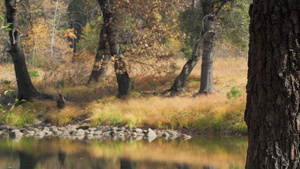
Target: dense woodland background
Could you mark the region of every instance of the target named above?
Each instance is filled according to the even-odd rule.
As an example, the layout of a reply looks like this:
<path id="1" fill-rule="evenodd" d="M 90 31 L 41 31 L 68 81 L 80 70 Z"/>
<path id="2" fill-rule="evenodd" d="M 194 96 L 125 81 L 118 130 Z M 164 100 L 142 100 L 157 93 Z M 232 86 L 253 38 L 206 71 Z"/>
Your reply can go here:
<path id="1" fill-rule="evenodd" d="M 148 125 L 181 127 L 190 125 L 188 121 L 192 120 L 192 116 L 180 119 L 176 115 L 183 116 L 187 111 L 197 113 L 204 111 L 198 107 L 193 109 L 194 102 L 190 98 L 166 101 L 152 97 L 159 95 L 169 96 L 169 95 L 192 96 L 199 91 L 201 77 L 199 67 L 195 68 L 183 90 L 173 90 L 174 82 L 185 62 L 192 59 L 196 56 L 201 58 L 202 52 L 196 51 L 202 47 L 198 46 L 206 25 L 203 4 L 196 0 L 148 1 L 129 0 L 119 1 L 72 0 L 42 1 L 30 0 L 21 0 L 17 3 L 18 29 L 22 42 L 22 46 L 31 79 L 36 89 L 40 92 L 55 96 L 58 88 L 70 103 L 65 113 L 52 114 L 51 118 L 61 119 L 62 114 L 67 117 L 70 112 L 71 119 L 61 122 L 54 122 L 60 124 L 69 123 L 79 115 L 90 116 L 94 112 L 98 112 L 95 124 L 106 122 L 115 124 L 122 123 L 139 125 L 144 122 L 135 115 L 123 115 L 127 108 L 114 104 L 127 104 L 116 100 L 112 96 L 120 95 L 120 83 L 126 74 L 130 79 L 130 84 L 127 88 L 129 96 L 141 101 L 137 103 L 132 99 L 132 106 L 137 105 L 157 103 L 175 104 L 179 102 L 185 103 L 186 108 L 176 108 L 174 104 L 174 110 L 169 113 L 175 113 L 174 119 L 170 118 L 166 110 L 169 106 L 160 104 L 161 110 L 156 110 L 152 108 L 145 110 L 136 110 L 136 112 L 148 112 L 165 114 L 161 121 L 154 118 Z M 218 1 L 208 1 L 212 11 L 213 48 L 214 68 L 219 75 L 213 78 L 212 84 L 216 85 L 217 94 L 203 98 L 200 102 L 214 99 L 218 102 L 210 101 L 205 110 L 213 112 L 232 113 L 239 113 L 238 123 L 232 122 L 236 130 L 246 130 L 242 115 L 245 105 L 245 77 L 249 34 L 248 30 L 249 20 L 248 11 L 250 0 L 220 0 Z M 7 30 L 1 29 L 0 59 L 4 73 L 0 79 L 2 84 L 1 93 L 13 93 L 15 99 L 17 95 L 14 72 L 12 68 L 12 58 L 9 53 L 10 43 Z M 42 103 L 42 118 L 48 118 L 49 109 L 54 108 L 53 103 Z M 92 79 L 93 70 L 107 68 L 98 78 Z M 224 110 L 213 110 L 209 107 L 217 104 L 225 106 Z M 37 105 L 30 105 L 30 110 L 40 109 L 41 102 L 37 101 Z M 2 15 L 6 13 L 4 2 L 0 2 Z M 232 104 L 239 104 L 234 111 L 228 111 Z M 113 118 L 103 115 L 111 111 Z M 219 122 L 216 122 L 216 129 L 220 129 Z M 194 128 L 206 127 L 203 122 L 200 126 Z M 119 42 L 107 45 L 106 41 L 112 42 Z M 111 48 L 117 49 L 115 53 L 111 52 Z M 235 100 L 239 97 L 239 101 L 230 101 L 231 98 Z M 201 70 L 201 59 L 198 64 Z M 102 103 L 112 102 L 113 106 L 109 104 Z M 2 22 L 6 23 L 4 15 Z M 145 96 L 151 98 L 145 101 Z M 209 115 L 206 120 L 212 119 Z M 193 122 L 199 122 L 200 118 Z"/>
<path id="2" fill-rule="evenodd" d="M 84 70 L 90 69 L 93 64 L 99 43 L 100 33 L 103 22 L 103 16 L 99 4 L 96 0 L 69 0 L 45 1 L 23 0 L 18 3 L 18 18 L 23 48 L 26 59 L 28 65 L 42 68 L 46 73 L 45 78 L 49 79 L 53 78 L 54 73 L 60 70 L 62 63 L 66 63 L 65 66 L 76 67 L 78 71 L 73 75 L 68 75 L 77 83 L 84 83 L 90 72 L 84 72 Z M 174 72 L 173 60 L 182 57 L 188 58 L 192 56 L 193 48 L 202 27 L 202 17 L 201 3 L 193 4 L 192 0 L 143 2 L 134 1 L 121 1 L 115 4 L 115 12 L 118 16 L 118 22 L 114 26 L 117 30 L 122 48 L 122 53 L 127 60 L 130 71 L 138 71 L 142 73 L 153 74 L 159 74 L 163 72 Z M 225 3 L 215 22 L 215 29 L 216 33 L 214 45 L 218 49 L 223 44 L 232 49 L 246 51 L 248 44 L 248 30 L 249 20 L 248 13 L 249 0 L 237 0 Z M 1 30 L 1 54 L 0 58 L 2 63 L 12 59 L 7 52 L 9 48 L 8 32 Z M 1 13 L 5 14 L 5 9 L 4 2 L 1 2 Z M 229 57 L 220 52 L 214 57 Z M 224 1 L 215 1 L 215 9 Z M 63 77 L 55 77 L 57 80 Z M 148 70 L 152 68 L 152 72 Z"/>

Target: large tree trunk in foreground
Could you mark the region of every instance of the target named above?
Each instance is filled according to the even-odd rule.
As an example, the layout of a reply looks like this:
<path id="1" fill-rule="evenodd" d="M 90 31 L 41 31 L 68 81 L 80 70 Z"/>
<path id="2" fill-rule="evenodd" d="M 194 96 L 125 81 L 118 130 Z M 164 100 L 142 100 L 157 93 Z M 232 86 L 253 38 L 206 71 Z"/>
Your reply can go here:
<path id="1" fill-rule="evenodd" d="M 212 93 L 216 90 L 213 83 L 213 57 L 212 53 L 213 49 L 213 38 L 215 34 L 214 29 L 214 21 L 215 17 L 214 10 L 214 0 L 202 0 L 202 10 L 205 15 L 207 18 L 205 22 L 204 23 L 204 32 L 205 32 L 203 40 L 203 52 L 202 57 L 201 78 L 201 84 L 200 88 L 199 93 Z"/>
<path id="2" fill-rule="evenodd" d="M 99 2 L 102 12 L 104 21 L 101 28 L 100 37 L 98 47 L 92 72 L 90 76 L 89 82 L 94 81 L 98 82 L 100 77 L 101 78 L 106 76 L 106 74 L 108 66 L 108 62 L 111 58 L 110 51 L 108 36 L 109 36 L 110 30 L 113 25 L 111 20 L 112 14 L 110 11 L 109 6 L 109 1 L 105 0 L 99 0 Z"/>
<path id="3" fill-rule="evenodd" d="M 9 31 L 9 35 L 11 44 L 10 54 L 12 55 L 14 66 L 17 81 L 18 91 L 18 98 L 20 101 L 24 99 L 26 100 L 30 100 L 32 98 L 41 96 L 41 95 L 35 88 L 32 83 L 26 66 L 25 59 L 22 49 L 22 46 L 20 38 L 20 33 L 18 28 L 17 13 L 16 0 L 5 0 L 6 9 L 7 11 L 6 15 L 8 24 L 9 23 L 13 23 L 9 26 L 12 30 Z"/>
<path id="4" fill-rule="evenodd" d="M 249 50 L 247 96 L 247 102 L 245 114 L 245 118 L 248 128 L 248 145 L 246 169 L 279 169 L 283 168 L 288 169 L 300 169 L 300 83 L 300 49 L 299 45 L 300 29 L 300 4 L 298 0 L 291 0 L 287 1 L 277 0 L 270 1 L 262 0 L 254 0 L 249 12 L 251 18 L 250 23 L 250 41 Z"/>

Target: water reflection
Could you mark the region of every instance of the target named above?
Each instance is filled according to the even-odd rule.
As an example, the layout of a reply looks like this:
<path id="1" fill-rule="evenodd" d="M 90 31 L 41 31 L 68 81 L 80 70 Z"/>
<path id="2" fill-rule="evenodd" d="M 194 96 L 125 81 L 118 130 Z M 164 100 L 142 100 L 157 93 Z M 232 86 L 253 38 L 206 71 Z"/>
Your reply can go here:
<path id="1" fill-rule="evenodd" d="M 5 169 L 9 168 L 16 169 L 35 169 L 39 168 L 44 169 L 154 169 L 201 169 L 244 168 L 247 145 L 247 139 L 243 137 L 199 137 L 187 141 L 179 140 L 154 140 L 151 144 L 146 140 L 135 141 L 133 140 L 120 141 L 106 140 L 90 140 L 82 141 L 54 138 L 49 139 L 23 138 L 16 143 L 8 138 L 0 139 L 0 169 Z"/>
<path id="2" fill-rule="evenodd" d="M 134 162 L 130 160 L 126 159 L 121 159 L 120 162 L 120 169 L 134 169 L 135 167 L 134 166 Z"/>
<path id="3" fill-rule="evenodd" d="M 38 161 L 38 158 L 35 157 L 29 154 L 23 152 L 19 152 L 20 168 L 21 169 L 33 169 L 35 168 Z"/>

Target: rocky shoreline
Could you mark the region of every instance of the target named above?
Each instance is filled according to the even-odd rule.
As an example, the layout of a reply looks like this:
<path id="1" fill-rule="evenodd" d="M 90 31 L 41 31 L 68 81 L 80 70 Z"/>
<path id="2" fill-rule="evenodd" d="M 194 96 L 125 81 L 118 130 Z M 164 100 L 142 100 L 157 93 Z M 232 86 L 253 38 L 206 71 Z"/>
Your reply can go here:
<path id="1" fill-rule="evenodd" d="M 146 130 L 139 128 L 120 127 L 108 126 L 102 126 L 94 127 L 87 125 L 68 125 L 63 127 L 59 127 L 48 124 L 42 123 L 37 125 L 26 126 L 19 128 L 15 126 L 8 126 L 4 125 L 0 126 L 0 138 L 10 137 L 13 140 L 17 141 L 24 137 L 36 137 L 41 139 L 45 137 L 47 138 L 56 137 L 61 137 L 61 138 L 81 140 L 86 139 L 90 140 L 91 139 L 108 139 L 121 140 L 132 139 L 139 140 L 146 139 L 150 142 L 154 140 L 159 137 L 166 139 L 173 139 L 180 138 L 186 140 L 192 137 L 189 135 L 170 130 L 152 130 L 150 127 Z"/>

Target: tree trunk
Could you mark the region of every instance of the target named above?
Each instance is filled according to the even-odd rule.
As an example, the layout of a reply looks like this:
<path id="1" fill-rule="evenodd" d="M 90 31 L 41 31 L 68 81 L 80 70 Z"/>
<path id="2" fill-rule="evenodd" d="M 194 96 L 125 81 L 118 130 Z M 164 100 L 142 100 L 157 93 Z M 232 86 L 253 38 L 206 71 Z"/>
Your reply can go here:
<path id="1" fill-rule="evenodd" d="M 41 96 L 41 94 L 37 91 L 33 85 L 29 76 L 25 61 L 25 58 L 22 50 L 22 46 L 21 42 L 18 28 L 17 13 L 16 0 L 5 0 L 6 9 L 7 11 L 6 15 L 8 24 L 9 23 L 13 23 L 10 25 L 11 31 L 9 31 L 9 35 L 11 44 L 10 54 L 12 55 L 16 76 L 18 89 L 18 98 L 20 101 L 24 99 L 26 100 L 30 100 L 32 98 Z"/>
<path id="2" fill-rule="evenodd" d="M 204 29 L 203 50 L 202 58 L 201 77 L 201 84 L 200 88 L 199 93 L 211 93 L 215 91 L 217 91 L 216 90 L 213 83 L 213 57 L 212 53 L 213 49 L 213 38 L 215 34 L 214 29 L 214 21 L 215 17 L 214 10 L 214 0 L 202 0 L 202 9 L 204 16 L 208 16 L 206 22 L 204 22 Z"/>
<path id="3" fill-rule="evenodd" d="M 98 82 L 100 77 L 105 77 L 106 75 L 107 70 L 108 66 L 108 62 L 111 58 L 110 53 L 110 49 L 108 37 L 110 32 L 109 32 L 111 27 L 113 26 L 111 21 L 112 13 L 110 12 L 109 5 L 109 1 L 105 0 L 98 0 L 99 3 L 102 11 L 103 17 L 104 22 L 103 22 L 100 34 L 100 37 L 97 51 L 97 55 L 96 55 L 94 64 L 93 69 L 88 82 L 89 84 L 92 80 Z"/>
<path id="4" fill-rule="evenodd" d="M 245 114 L 245 120 L 248 127 L 248 146 L 246 168 L 249 169 L 282 169 L 280 168 L 293 169 L 300 168 L 300 108 L 300 50 L 298 41 L 300 36 L 300 4 L 298 0 L 283 1 L 279 0 L 268 1 L 262 0 L 254 0 L 249 12 L 250 16 L 250 39 L 249 50 L 247 96 L 247 102 Z"/>
<path id="5" fill-rule="evenodd" d="M 201 74 L 201 85 L 199 93 L 211 93 L 216 90 L 213 84 L 213 75 L 212 71 L 213 59 L 212 54 L 213 46 L 214 26 L 214 20 L 215 16 L 214 11 L 214 0 L 201 0 L 202 6 L 204 28 L 200 31 L 200 35 L 194 46 L 192 58 L 187 61 L 182 70 L 180 74 L 175 80 L 172 86 L 168 91 L 179 93 L 185 90 L 186 84 L 187 79 L 194 67 L 200 59 L 200 53 L 202 44 L 203 42 L 203 54 Z"/>
<path id="6" fill-rule="evenodd" d="M 118 93 L 117 97 L 122 97 L 127 95 L 129 91 L 132 87 L 131 81 L 127 72 L 126 63 L 122 58 L 120 52 L 120 48 L 119 39 L 118 35 L 117 28 L 114 23 L 116 19 L 116 14 L 111 12 L 112 7 L 114 2 L 113 0 L 98 0 L 99 3 L 102 10 L 104 21 L 103 26 L 101 30 L 100 37 L 99 46 L 95 61 L 94 68 L 89 81 L 93 80 L 97 81 L 101 76 L 105 76 L 107 68 L 107 64 L 111 57 L 114 57 L 115 61 L 114 66 L 117 79 L 118 87 Z"/>
<path id="7" fill-rule="evenodd" d="M 192 3 L 193 8 L 196 8 L 198 3 L 199 3 L 199 0 L 193 0 L 193 5 Z"/>
<path id="8" fill-rule="evenodd" d="M 108 31 L 109 27 L 108 26 L 107 27 L 108 23 L 104 23 L 107 21 L 105 20 L 102 26 L 100 34 L 100 38 L 99 42 L 98 49 L 94 64 L 92 72 L 90 76 L 89 83 L 92 81 L 94 81 L 98 82 L 100 80 L 98 79 L 106 76 L 106 74 L 108 66 L 108 62 L 110 59 L 110 50 L 109 46 L 108 37 L 107 37 L 109 33 Z"/>
<path id="9" fill-rule="evenodd" d="M 126 65 L 124 61 L 123 61 L 121 57 L 117 57 L 114 64 L 115 72 L 117 77 L 118 89 L 118 93 L 117 97 L 121 98 L 127 95 L 130 89 L 132 89 L 131 79 L 130 79 L 126 69 Z"/>
<path id="10" fill-rule="evenodd" d="M 126 63 L 121 56 L 120 51 L 120 47 L 118 37 L 118 35 L 114 27 L 109 31 L 109 42 L 110 46 L 111 56 L 115 57 L 115 61 L 114 66 L 117 79 L 118 87 L 118 93 L 117 97 L 121 98 L 127 95 L 130 89 L 132 89 L 132 84 L 127 71 Z"/>
<path id="11" fill-rule="evenodd" d="M 197 64 L 200 59 L 200 53 L 202 40 L 201 42 L 201 32 L 200 34 L 200 38 L 197 40 L 193 50 L 193 54 L 192 58 L 189 59 L 182 69 L 181 73 L 176 78 L 172 86 L 168 91 L 177 93 L 185 91 L 187 78 L 188 78 L 195 65 Z"/>
<path id="12" fill-rule="evenodd" d="M 58 8 L 59 2 L 61 0 L 57 0 L 56 2 L 56 6 L 54 16 L 52 27 L 52 31 L 51 42 L 51 54 L 50 59 L 53 59 L 54 53 L 54 49 L 55 37 L 56 33 L 55 35 L 56 29 L 56 24 Z"/>

